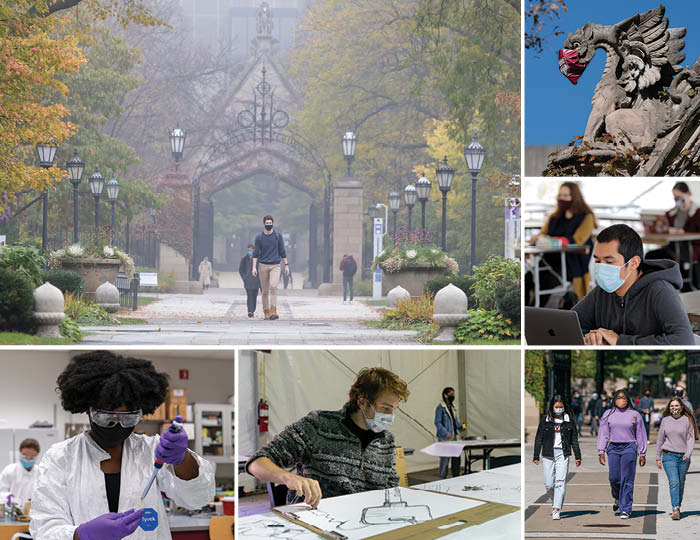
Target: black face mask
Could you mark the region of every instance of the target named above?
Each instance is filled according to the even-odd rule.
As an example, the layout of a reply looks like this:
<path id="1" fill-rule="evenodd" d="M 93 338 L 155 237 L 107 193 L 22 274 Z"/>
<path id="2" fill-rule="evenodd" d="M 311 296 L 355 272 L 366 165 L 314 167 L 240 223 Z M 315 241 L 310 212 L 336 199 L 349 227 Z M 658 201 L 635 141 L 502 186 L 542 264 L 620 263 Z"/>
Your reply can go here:
<path id="1" fill-rule="evenodd" d="M 114 427 L 110 428 L 105 428 L 97 425 L 92 422 L 90 418 L 91 434 L 96 443 L 104 449 L 115 448 L 117 447 L 132 434 L 135 428 L 125 428 L 118 424 Z"/>
<path id="2" fill-rule="evenodd" d="M 681 390 L 682 391 L 676 391 L 675 394 L 677 397 L 682 397 L 683 395 L 683 391 Z"/>
<path id="3" fill-rule="evenodd" d="M 267 231 L 271 231 L 273 229 L 273 225 L 272 224 L 266 225 L 268 224 L 264 225 L 264 227 Z"/>
<path id="4" fill-rule="evenodd" d="M 451 395 L 449 396 L 447 396 L 446 399 L 449 404 L 452 404 L 454 402 L 455 398 L 455 396 Z"/>

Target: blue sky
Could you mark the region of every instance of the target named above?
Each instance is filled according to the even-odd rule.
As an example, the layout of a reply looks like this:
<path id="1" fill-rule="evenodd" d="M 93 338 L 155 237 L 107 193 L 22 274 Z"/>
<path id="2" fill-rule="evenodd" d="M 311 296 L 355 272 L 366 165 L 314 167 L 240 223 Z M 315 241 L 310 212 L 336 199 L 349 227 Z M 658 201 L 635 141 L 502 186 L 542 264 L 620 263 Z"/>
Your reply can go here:
<path id="1" fill-rule="evenodd" d="M 559 22 L 560 29 L 566 34 L 551 38 L 552 24 L 547 26 L 544 34 L 547 38 L 546 49 L 538 55 L 530 50 L 525 50 L 525 145 L 567 144 L 576 135 L 583 135 L 590 110 L 593 92 L 602 75 L 605 58 L 604 52 L 599 49 L 575 86 L 559 72 L 557 54 L 568 34 L 589 21 L 607 25 L 615 24 L 637 13 L 657 7 L 662 2 L 643 0 L 628 1 L 616 0 L 566 0 L 568 12 L 563 14 Z M 682 65 L 692 65 L 700 54 L 700 0 L 669 0 L 664 3 L 670 27 L 686 27 L 685 48 L 686 58 Z"/>

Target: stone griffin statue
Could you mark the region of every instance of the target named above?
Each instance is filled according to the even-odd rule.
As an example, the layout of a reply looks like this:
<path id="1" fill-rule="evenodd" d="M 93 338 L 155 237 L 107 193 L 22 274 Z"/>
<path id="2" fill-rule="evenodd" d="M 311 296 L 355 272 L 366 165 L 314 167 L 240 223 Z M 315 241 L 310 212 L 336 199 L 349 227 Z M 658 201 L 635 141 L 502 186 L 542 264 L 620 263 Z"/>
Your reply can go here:
<path id="1" fill-rule="evenodd" d="M 256 28 L 258 36 L 272 36 L 273 24 L 271 10 L 268 2 L 263 1 L 256 16 Z"/>
<path id="2" fill-rule="evenodd" d="M 687 176 L 700 174 L 700 59 L 691 68 L 683 66 L 686 28 L 670 28 L 664 5 L 629 18 L 612 26 L 588 23 L 569 35 L 559 53 L 560 71 L 575 85 L 598 48 L 606 53 L 606 63 L 592 100 L 592 108 L 580 145 L 573 145 L 551 155 L 545 175 L 572 175 Z"/>

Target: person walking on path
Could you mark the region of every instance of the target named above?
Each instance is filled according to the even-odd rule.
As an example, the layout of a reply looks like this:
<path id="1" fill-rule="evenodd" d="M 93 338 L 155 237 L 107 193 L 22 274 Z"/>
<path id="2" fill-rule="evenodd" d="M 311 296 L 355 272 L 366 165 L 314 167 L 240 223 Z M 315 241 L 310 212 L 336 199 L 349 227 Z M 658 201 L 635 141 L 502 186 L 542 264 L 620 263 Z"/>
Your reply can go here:
<path id="1" fill-rule="evenodd" d="M 669 481 L 669 486 L 673 520 L 680 520 L 680 508 L 682 504 L 686 475 L 690 466 L 690 460 L 696 438 L 700 440 L 700 433 L 693 413 L 680 398 L 674 397 L 668 403 L 663 413 L 663 417 L 659 428 L 656 447 L 656 462 L 659 469 L 663 468 Z"/>
<path id="2" fill-rule="evenodd" d="M 583 405 L 582 400 L 578 391 L 574 391 L 573 396 L 571 399 L 571 411 L 573 414 L 573 419 L 577 427 L 578 435 L 581 435 L 581 431 L 583 420 Z"/>
<path id="3" fill-rule="evenodd" d="M 677 384 L 675 390 L 675 397 L 680 398 L 687 407 L 694 413 L 694 409 L 692 404 L 690 400 L 689 400 L 687 396 L 684 397 L 685 389 L 681 384 Z"/>
<path id="4" fill-rule="evenodd" d="M 640 400 L 639 405 L 639 409 L 642 415 L 646 432 L 647 440 L 648 445 L 650 441 L 650 428 L 651 416 L 654 410 L 654 402 L 651 393 L 650 389 L 646 389 L 644 395 Z"/>
<path id="5" fill-rule="evenodd" d="M 198 269 L 200 280 L 202 284 L 204 291 L 208 290 L 213 276 L 213 269 L 208 257 L 204 257 L 204 258 L 200 263 Z"/>
<path id="6" fill-rule="evenodd" d="M 644 468 L 646 461 L 647 441 L 641 414 L 634 408 L 627 389 L 621 389 L 614 392 L 613 405 L 609 410 L 605 412 L 601 419 L 597 443 L 599 455 L 599 461 L 602 465 L 606 465 L 606 452 L 609 460 L 609 480 L 614 501 L 613 508 L 614 513 L 624 519 L 630 518 L 632 510 L 637 457 L 639 455 L 639 466 Z"/>
<path id="7" fill-rule="evenodd" d="M 345 254 L 341 260 L 339 268 L 343 273 L 343 304 L 346 303 L 348 290 L 349 288 L 349 302 L 351 305 L 354 297 L 354 276 L 357 270 L 357 264 L 352 255 Z"/>
<path id="8" fill-rule="evenodd" d="M 594 393 L 589 401 L 587 406 L 586 413 L 590 415 L 591 435 L 597 435 L 598 431 L 598 422 L 596 416 L 596 411 L 599 400 L 600 401 L 597 393 Z"/>
<path id="9" fill-rule="evenodd" d="M 600 421 L 604 413 L 609 409 L 611 405 L 606 392 L 602 390 L 601 396 L 596 405 L 595 410 L 595 419 L 597 428 L 596 431 L 596 435 L 599 431 Z"/>
<path id="10" fill-rule="evenodd" d="M 263 219 L 264 231 L 256 236 L 254 246 L 252 275 L 257 277 L 259 273 L 262 295 L 262 301 L 265 320 L 275 320 L 279 318 L 277 311 L 277 289 L 281 273 L 280 262 L 284 262 L 284 273 L 289 275 L 289 267 L 282 234 L 274 230 L 274 218 L 270 215 L 266 215 Z"/>
<path id="11" fill-rule="evenodd" d="M 256 309 L 258 293 L 260 289 L 260 281 L 259 276 L 253 275 L 253 263 L 254 245 L 249 243 L 247 253 L 241 260 L 239 267 L 239 273 L 242 278 L 247 297 L 248 318 L 253 318 Z"/>
<path id="12" fill-rule="evenodd" d="M 434 422 L 437 430 L 437 436 L 439 441 L 445 441 L 456 440 L 458 431 L 462 431 L 462 426 L 458 419 L 454 408 L 455 392 L 454 388 L 450 387 L 445 387 L 442 393 L 442 401 L 436 406 Z M 440 457 L 439 471 L 440 475 L 440 479 L 446 479 L 448 475 L 448 466 L 451 460 L 452 477 L 456 477 L 460 475 L 461 456 L 455 457 Z"/>
<path id="13" fill-rule="evenodd" d="M 553 490 L 552 515 L 552 520 L 559 520 L 564 501 L 570 456 L 573 452 L 575 458 L 576 468 L 581 466 L 581 454 L 578 441 L 578 432 L 571 409 L 566 407 L 564 399 L 560 395 L 556 395 L 551 398 L 547 411 L 540 420 L 535 440 L 533 461 L 535 465 L 539 465 L 541 455 L 543 467 L 545 487 L 549 490 Z"/>

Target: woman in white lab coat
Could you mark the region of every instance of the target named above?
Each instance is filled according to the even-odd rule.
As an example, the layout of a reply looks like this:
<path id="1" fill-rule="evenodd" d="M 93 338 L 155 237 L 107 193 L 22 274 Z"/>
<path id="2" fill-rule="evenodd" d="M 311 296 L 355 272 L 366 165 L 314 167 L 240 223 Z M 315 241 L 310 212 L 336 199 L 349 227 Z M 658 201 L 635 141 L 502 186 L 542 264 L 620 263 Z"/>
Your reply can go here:
<path id="1" fill-rule="evenodd" d="M 20 509 L 24 508 L 25 503 L 31 499 L 32 492 L 36 476 L 36 459 L 40 452 L 40 444 L 34 439 L 23 439 L 19 446 L 20 462 L 10 464 L 5 467 L 0 474 L 0 503 L 6 503 L 9 496 L 12 496 L 11 501 L 17 503 Z"/>
<path id="2" fill-rule="evenodd" d="M 164 400 L 168 387 L 168 375 L 156 372 L 150 361 L 118 356 L 105 350 L 75 356 L 57 380 L 63 408 L 73 413 L 89 413 L 90 430 L 51 447 L 40 464 L 32 501 L 30 531 L 33 537 L 42 540 L 117 540 L 127 537 L 131 540 L 169 540 L 171 536 L 160 491 L 164 493 L 178 505 L 190 509 L 199 509 L 213 499 L 215 492 L 214 472 L 211 464 L 187 448 L 187 435 L 183 432 L 174 433 L 168 430 L 156 437 L 132 434 L 143 414 L 151 414 Z M 165 463 L 141 506 L 139 499 L 154 469 L 154 457 Z"/>

